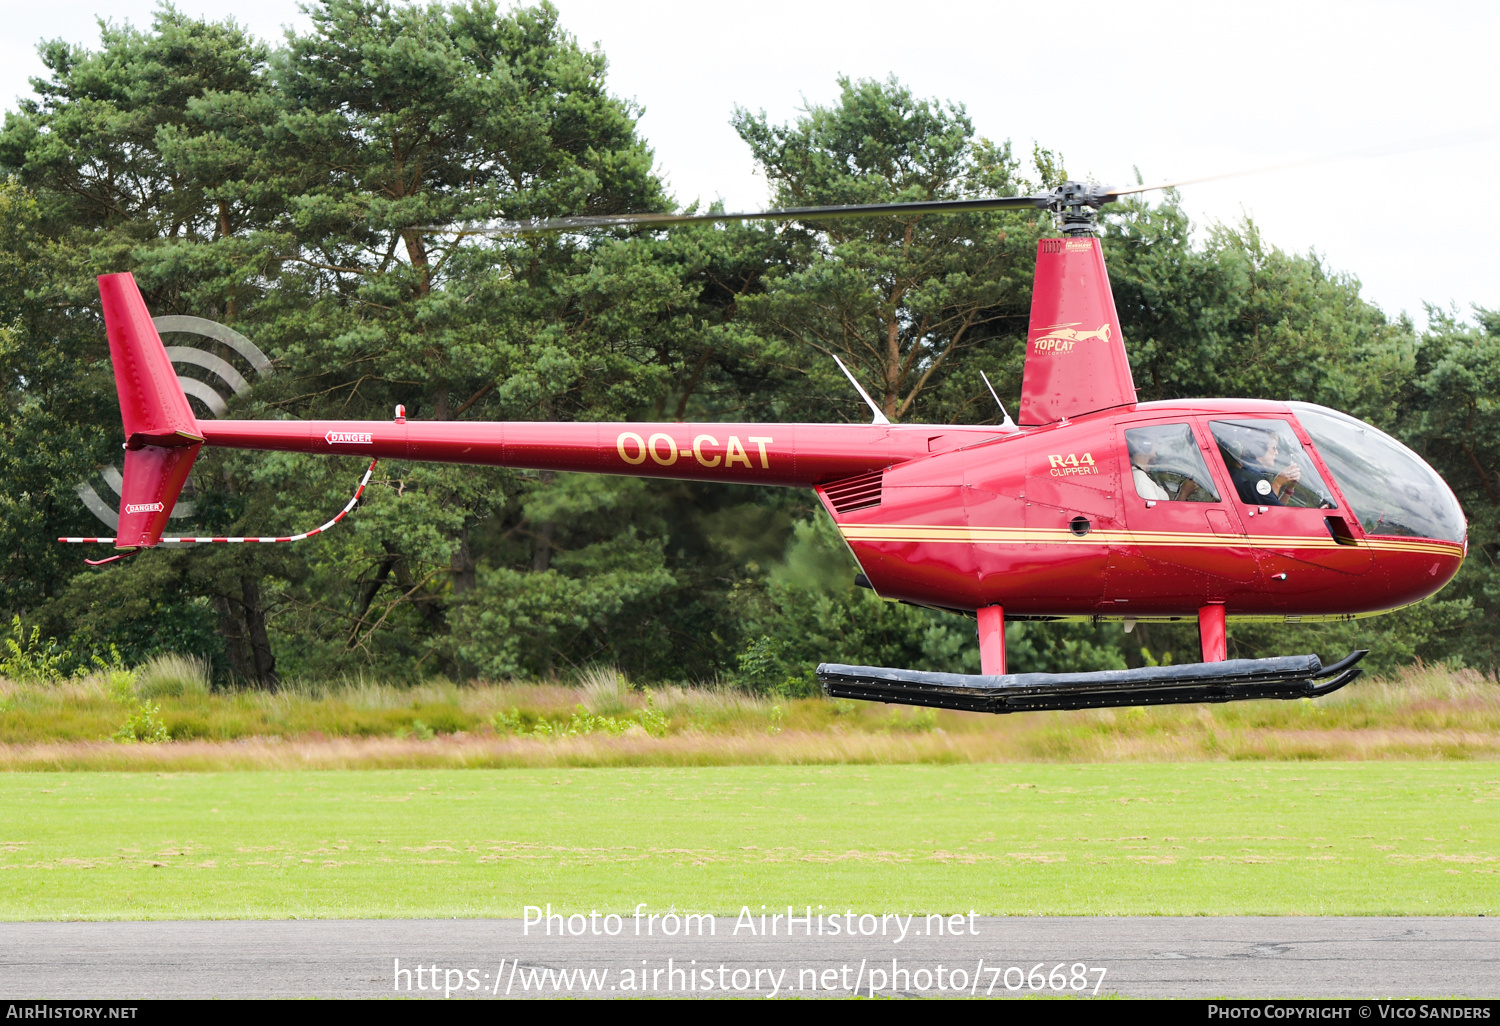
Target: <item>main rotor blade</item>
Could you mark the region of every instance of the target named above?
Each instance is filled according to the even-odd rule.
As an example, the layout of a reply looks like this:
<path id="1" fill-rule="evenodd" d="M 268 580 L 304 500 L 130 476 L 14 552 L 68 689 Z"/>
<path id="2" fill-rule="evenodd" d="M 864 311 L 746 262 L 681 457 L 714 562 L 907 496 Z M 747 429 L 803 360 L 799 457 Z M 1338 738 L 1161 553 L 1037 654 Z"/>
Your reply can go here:
<path id="1" fill-rule="evenodd" d="M 1420 151 L 1487 138 L 1500 132 L 1500 123 L 1443 134 L 1376 144 L 1364 147 L 1252 168 L 1161 183 L 1124 188 L 1110 188 L 1110 195 L 1125 195 L 1292 169 L 1302 168 L 1354 159 L 1379 157 Z"/>
<path id="2" fill-rule="evenodd" d="M 838 218 L 937 213 L 978 212 L 1013 209 L 1045 209 L 1052 201 L 1052 196 L 1023 196 L 854 205 L 802 207 L 747 213 L 668 214 L 660 213 L 576 216 L 529 221 L 506 221 L 484 226 L 414 226 L 415 230 L 487 235 L 510 235 L 630 226 L 670 225 L 741 220 L 817 220 Z"/>
<path id="3" fill-rule="evenodd" d="M 1361 155 L 1363 153 L 1352 153 L 1339 156 L 1310 158 L 1259 167 L 1166 182 L 1132 187 L 1111 189 L 1111 195 L 1118 196 L 1175 188 L 1180 186 L 1204 183 L 1310 166 Z"/>
<path id="4" fill-rule="evenodd" d="M 1362 157 L 1392 154 L 1441 146 L 1496 134 L 1500 126 L 1494 124 L 1460 132 L 1375 146 L 1334 154 L 1212 175 L 1123 188 L 1089 185 L 1071 181 L 1045 195 L 945 200 L 920 202 L 800 207 L 754 212 L 686 214 L 656 213 L 575 216 L 524 221 L 503 221 L 486 225 L 415 225 L 403 230 L 460 235 L 509 236 L 619 227 L 643 227 L 748 220 L 782 221 L 994 211 L 1011 209 L 1076 210 L 1081 206 L 1098 209 L 1122 196 Z"/>

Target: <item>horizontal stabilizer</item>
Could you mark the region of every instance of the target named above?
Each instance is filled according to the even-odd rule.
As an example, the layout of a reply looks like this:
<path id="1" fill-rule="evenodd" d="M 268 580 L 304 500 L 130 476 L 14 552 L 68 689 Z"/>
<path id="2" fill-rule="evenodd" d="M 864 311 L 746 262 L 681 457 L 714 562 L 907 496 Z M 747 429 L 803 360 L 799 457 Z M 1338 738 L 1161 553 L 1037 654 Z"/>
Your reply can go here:
<path id="1" fill-rule="evenodd" d="M 824 663 L 817 668 L 818 679 L 830 697 L 996 713 L 1229 701 L 1263 698 L 1290 699 L 1325 695 L 1346 685 L 1361 674 L 1356 665 L 1368 652 L 1361 649 L 1333 666 L 1324 667 L 1317 655 L 1309 655 L 1061 674 L 968 675 Z"/>

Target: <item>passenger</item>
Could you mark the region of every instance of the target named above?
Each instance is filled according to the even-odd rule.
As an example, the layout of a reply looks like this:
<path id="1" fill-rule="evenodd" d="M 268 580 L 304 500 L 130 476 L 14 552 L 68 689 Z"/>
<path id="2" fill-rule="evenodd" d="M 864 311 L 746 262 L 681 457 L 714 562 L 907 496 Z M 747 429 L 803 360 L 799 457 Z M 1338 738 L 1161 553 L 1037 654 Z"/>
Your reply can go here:
<path id="1" fill-rule="evenodd" d="M 1197 458 L 1199 473 L 1205 473 L 1187 425 L 1173 425 L 1125 432 L 1132 466 L 1132 476 L 1139 496 L 1150 501 L 1217 501 L 1210 491 L 1200 492 L 1200 485 L 1190 474 L 1181 472 L 1182 464 Z M 1165 473 L 1158 465 L 1163 463 L 1171 470 Z"/>
<path id="2" fill-rule="evenodd" d="M 1170 497 L 1166 490 L 1149 474 L 1150 467 L 1156 462 L 1156 443 L 1154 439 L 1146 438 L 1139 441 L 1129 437 L 1131 433 L 1127 433 L 1132 467 L 1132 475 L 1137 493 L 1142 498 L 1153 501 L 1168 501 Z"/>

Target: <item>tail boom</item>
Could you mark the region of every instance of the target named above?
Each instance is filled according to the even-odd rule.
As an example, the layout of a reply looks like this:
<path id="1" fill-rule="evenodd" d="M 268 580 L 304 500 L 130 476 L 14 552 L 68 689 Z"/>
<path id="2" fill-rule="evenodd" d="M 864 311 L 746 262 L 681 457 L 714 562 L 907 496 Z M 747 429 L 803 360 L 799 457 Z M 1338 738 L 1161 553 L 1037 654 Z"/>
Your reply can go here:
<path id="1" fill-rule="evenodd" d="M 880 471 L 902 462 L 998 437 L 994 427 L 871 424 L 591 423 L 408 421 L 276 421 L 196 420 L 134 279 L 130 274 L 100 275 L 99 283 L 127 450 L 116 549 L 134 549 L 159 544 L 169 516 L 201 446 L 409 460 L 777 486 L 814 487 Z"/>
<path id="2" fill-rule="evenodd" d="M 945 428 L 917 425 L 856 425 L 576 422 L 220 421 L 204 422 L 200 427 L 208 446 L 508 467 L 781 486 L 806 487 L 874 471 L 929 453 L 930 439 L 941 434 L 947 446 L 957 433 L 972 432 L 975 443 L 995 436 L 994 427 Z"/>

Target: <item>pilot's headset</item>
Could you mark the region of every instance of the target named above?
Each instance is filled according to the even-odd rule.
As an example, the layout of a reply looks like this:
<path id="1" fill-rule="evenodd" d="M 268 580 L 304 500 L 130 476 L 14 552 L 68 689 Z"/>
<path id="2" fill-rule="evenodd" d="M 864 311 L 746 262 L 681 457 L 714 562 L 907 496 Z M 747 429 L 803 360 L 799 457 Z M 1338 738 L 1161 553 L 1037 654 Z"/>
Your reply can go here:
<path id="1" fill-rule="evenodd" d="M 1154 454 L 1158 448 L 1157 441 L 1152 432 L 1148 430 L 1140 432 L 1128 432 L 1126 436 L 1129 459 L 1132 466 L 1144 470 L 1138 461 L 1142 458 L 1148 457 Z"/>
<path id="2" fill-rule="evenodd" d="M 1244 468 L 1261 465 L 1261 459 L 1271 440 L 1280 441 L 1275 432 L 1240 424 L 1219 425 L 1221 448 L 1238 466 Z"/>

